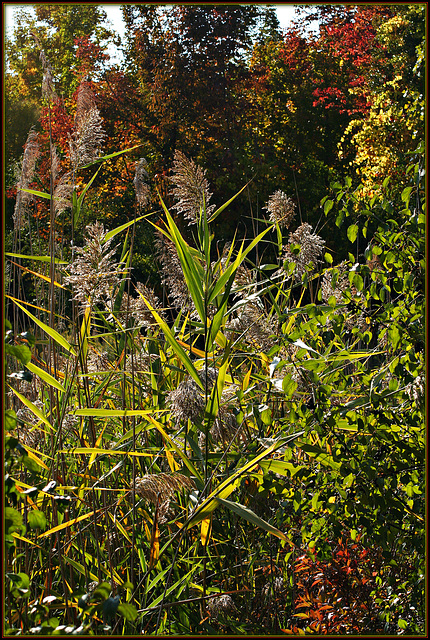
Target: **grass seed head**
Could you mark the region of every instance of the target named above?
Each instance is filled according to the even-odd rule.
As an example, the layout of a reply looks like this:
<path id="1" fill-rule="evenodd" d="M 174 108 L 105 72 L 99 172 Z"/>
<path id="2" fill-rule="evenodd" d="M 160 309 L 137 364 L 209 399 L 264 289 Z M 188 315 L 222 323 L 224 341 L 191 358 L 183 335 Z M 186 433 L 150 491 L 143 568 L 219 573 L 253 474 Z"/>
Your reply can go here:
<path id="1" fill-rule="evenodd" d="M 269 213 L 269 218 L 272 223 L 276 223 L 277 222 L 280 228 L 288 228 L 290 225 L 295 215 L 295 204 L 291 198 L 286 195 L 283 191 L 278 190 L 269 197 L 266 207 L 264 207 Z"/>
<path id="2" fill-rule="evenodd" d="M 205 176 L 206 172 L 192 160 L 190 160 L 181 152 L 177 150 L 175 151 L 172 175 L 170 179 L 174 186 L 171 192 L 177 201 L 177 204 L 173 206 L 185 219 L 189 220 L 189 224 L 196 224 L 199 219 L 201 210 L 205 207 L 208 218 L 216 206 L 213 205 L 209 206 L 209 201 L 212 195 L 209 190 L 209 184 Z"/>

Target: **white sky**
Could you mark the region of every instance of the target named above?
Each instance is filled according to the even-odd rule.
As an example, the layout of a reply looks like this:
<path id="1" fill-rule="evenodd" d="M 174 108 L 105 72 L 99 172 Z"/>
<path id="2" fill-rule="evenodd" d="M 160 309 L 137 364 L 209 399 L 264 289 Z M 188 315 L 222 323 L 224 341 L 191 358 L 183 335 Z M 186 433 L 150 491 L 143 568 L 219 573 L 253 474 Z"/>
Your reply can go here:
<path id="1" fill-rule="evenodd" d="M 122 36 L 124 35 L 124 27 L 122 19 L 122 14 L 120 10 L 120 4 L 108 3 L 106 4 L 101 4 L 105 11 L 115 30 Z M 277 10 L 277 14 L 281 28 L 287 28 L 294 16 L 295 9 L 293 4 L 288 4 L 284 3 L 279 5 L 275 5 Z M 32 7 L 32 3 L 3 3 L 4 12 L 5 28 L 7 31 L 13 24 L 13 11 L 19 7 Z"/>

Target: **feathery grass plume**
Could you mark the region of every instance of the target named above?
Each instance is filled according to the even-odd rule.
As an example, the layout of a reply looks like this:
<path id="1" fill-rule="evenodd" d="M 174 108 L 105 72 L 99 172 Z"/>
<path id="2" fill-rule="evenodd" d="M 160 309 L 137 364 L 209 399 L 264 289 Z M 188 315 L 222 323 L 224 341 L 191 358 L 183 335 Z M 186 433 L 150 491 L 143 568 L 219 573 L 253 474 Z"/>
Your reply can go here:
<path id="1" fill-rule="evenodd" d="M 103 143 L 106 137 L 102 124 L 102 120 L 98 108 L 96 107 L 94 95 L 89 82 L 83 80 L 79 86 L 77 96 L 77 108 L 74 125 L 75 129 L 73 136 L 69 136 L 70 155 L 72 164 L 75 169 L 79 166 L 92 163 L 99 157 Z"/>
<path id="2" fill-rule="evenodd" d="M 65 210 L 72 206 L 72 177 L 70 173 L 67 173 L 60 177 L 61 162 L 56 149 L 54 145 L 51 145 L 51 153 L 52 165 L 51 169 L 54 185 L 53 199 L 54 203 L 54 211 L 56 216 L 60 215 Z"/>
<path id="3" fill-rule="evenodd" d="M 214 421 L 210 429 L 211 440 L 217 445 L 222 445 L 225 447 L 238 435 L 239 429 L 235 414 L 234 414 L 230 405 L 232 397 L 232 389 L 223 391 L 217 416 Z M 198 437 L 199 447 L 204 451 L 206 440 L 206 436 L 202 431 Z"/>
<path id="4" fill-rule="evenodd" d="M 161 264 L 161 283 L 166 286 L 168 294 L 174 307 L 196 315 L 197 313 L 189 293 L 178 254 L 173 243 L 169 240 L 160 232 L 156 231 L 155 246 L 158 259 Z"/>
<path id="5" fill-rule="evenodd" d="M 256 302 L 245 304 L 238 312 L 238 316 L 227 323 L 227 327 L 229 337 L 236 339 L 242 340 L 262 351 L 268 351 L 273 345 L 273 337 L 276 332 L 272 319 L 267 316 L 265 312 Z"/>
<path id="6" fill-rule="evenodd" d="M 282 576 L 276 576 L 273 580 L 269 582 L 264 585 L 262 590 L 262 594 L 265 600 L 271 603 L 275 601 L 286 592 L 286 587 Z"/>
<path id="7" fill-rule="evenodd" d="M 41 45 L 40 41 L 37 36 L 33 31 L 29 31 L 30 34 L 34 40 L 37 46 L 40 50 L 39 58 L 42 64 L 43 73 L 42 84 L 42 97 L 47 99 L 48 102 L 52 99 L 58 99 L 54 88 L 54 84 L 52 68 L 50 63 L 47 58 Z"/>
<path id="8" fill-rule="evenodd" d="M 232 614 L 237 611 L 237 609 L 231 596 L 227 594 L 223 594 L 216 597 L 211 598 L 208 602 L 208 609 L 212 617 L 216 618 L 230 614 Z"/>
<path id="9" fill-rule="evenodd" d="M 337 305 L 349 301 L 351 296 L 356 297 L 357 296 L 364 301 L 362 294 L 358 292 L 355 286 L 351 284 L 348 275 L 350 271 L 348 261 L 342 261 L 333 272 L 325 271 L 321 285 L 321 295 L 324 302 L 328 303 L 330 298 L 334 297 Z M 345 317 L 344 328 L 347 330 L 351 330 L 355 327 L 361 331 L 366 330 L 367 326 L 365 313 L 352 312 Z M 333 311 L 332 320 L 327 320 L 326 324 L 330 327 L 333 323 L 333 317 L 344 314 L 346 309 L 341 309 Z"/>
<path id="10" fill-rule="evenodd" d="M 283 191 L 278 190 L 269 197 L 267 204 L 264 208 L 269 212 L 269 218 L 272 223 L 278 223 L 279 227 L 285 229 L 289 227 L 295 215 L 295 204 L 291 198 L 286 195 Z"/>
<path id="11" fill-rule="evenodd" d="M 133 354 L 127 354 L 126 359 L 125 370 L 130 373 L 132 370 L 136 373 L 146 373 L 150 372 L 152 363 L 159 358 L 159 355 L 157 354 L 150 353 L 144 349 L 140 349 Z"/>
<path id="12" fill-rule="evenodd" d="M 323 276 L 321 286 L 321 295 L 324 302 L 328 303 L 329 299 L 334 296 L 337 305 L 345 300 L 344 293 L 350 286 L 348 275 L 348 261 L 344 261 L 337 265 L 334 270 L 326 271 Z"/>
<path id="13" fill-rule="evenodd" d="M 303 223 L 295 232 L 290 233 L 288 246 L 284 247 L 284 253 L 283 260 L 295 263 L 294 277 L 296 281 L 300 281 L 310 264 L 315 265 L 322 253 L 325 243 L 323 239 L 316 234 L 312 233 L 312 226 L 307 223 Z"/>
<path id="14" fill-rule="evenodd" d="M 97 222 L 86 227 L 86 242 L 84 247 L 74 249 L 78 255 L 68 268 L 69 274 L 65 279 L 65 283 L 71 285 L 75 294 L 73 299 L 81 303 L 83 310 L 90 303 L 95 304 L 107 301 L 112 298 L 112 291 L 124 278 L 125 268 L 123 263 L 117 263 L 113 258 L 116 248 L 109 250 L 112 239 L 104 241 L 106 234 L 102 223 Z"/>
<path id="15" fill-rule="evenodd" d="M 205 401 L 203 392 L 198 387 L 192 379 L 188 379 L 181 382 L 176 389 L 168 393 L 167 397 L 167 401 L 170 406 L 171 414 L 174 419 L 183 422 L 187 422 L 189 418 L 193 422 L 198 422 L 202 417 L 205 407 Z"/>
<path id="16" fill-rule="evenodd" d="M 407 385 L 406 390 L 408 394 L 411 401 L 415 402 L 417 406 L 424 406 L 425 396 L 425 382 L 424 378 L 419 374 L 412 382 Z"/>
<path id="17" fill-rule="evenodd" d="M 157 322 L 143 299 L 140 295 L 136 298 L 130 298 L 130 307 L 131 313 L 138 327 L 152 328 L 151 327 L 157 326 Z M 161 302 L 153 290 L 139 281 L 136 285 L 136 291 L 146 299 L 162 318 L 164 318 Z"/>
<path id="18" fill-rule="evenodd" d="M 54 82 L 52 68 L 44 53 L 43 48 L 40 53 L 40 59 L 42 63 L 43 70 L 42 89 L 42 96 L 48 101 L 57 99 L 57 97 L 54 86 Z"/>
<path id="19" fill-rule="evenodd" d="M 169 505 L 176 491 L 186 490 L 190 491 L 197 488 L 193 480 L 179 473 L 172 474 L 162 473 L 157 474 L 148 474 L 141 477 L 136 477 L 134 484 L 134 491 L 142 497 L 156 505 L 159 500 L 159 522 L 162 523 L 166 521 L 169 514 Z"/>
<path id="20" fill-rule="evenodd" d="M 24 148 L 24 152 L 21 167 L 17 184 L 17 196 L 13 215 L 14 229 L 18 230 L 23 228 L 25 224 L 24 215 L 25 210 L 29 203 L 33 200 L 33 195 L 22 190 L 28 188 L 34 176 L 36 162 L 40 152 L 38 141 L 38 133 L 31 127 Z"/>
<path id="21" fill-rule="evenodd" d="M 136 170 L 134 180 L 134 187 L 135 189 L 137 202 L 140 208 L 144 208 L 149 204 L 150 200 L 150 188 L 146 181 L 148 178 L 148 173 L 146 169 L 147 165 L 147 161 L 142 157 L 136 166 Z"/>
<path id="22" fill-rule="evenodd" d="M 256 292 L 257 286 L 254 280 L 253 273 L 250 269 L 248 269 L 245 265 L 241 264 L 236 271 L 235 277 L 232 288 L 234 295 L 234 299 L 243 299 L 247 297 L 251 294 Z"/>
<path id="23" fill-rule="evenodd" d="M 100 371 L 108 370 L 109 366 L 109 359 L 108 352 L 104 351 L 100 353 L 93 351 L 88 352 L 87 365 L 87 369 L 89 373 L 96 373 Z"/>
<path id="24" fill-rule="evenodd" d="M 214 204 L 209 206 L 209 201 L 212 195 L 209 190 L 209 184 L 205 177 L 206 171 L 189 159 L 181 152 L 176 149 L 174 157 L 173 170 L 172 168 L 173 175 L 170 180 L 175 186 L 171 192 L 178 201 L 174 208 L 188 220 L 190 225 L 198 222 L 201 211 L 205 205 L 208 218 L 215 208 Z"/>
<path id="25" fill-rule="evenodd" d="M 205 407 L 205 394 L 197 385 L 191 377 L 188 377 L 179 384 L 178 388 L 170 392 L 167 396 L 167 401 L 171 408 L 171 416 L 177 420 L 186 422 L 189 418 L 193 422 L 197 422 L 202 418 Z M 203 386 L 207 388 L 209 394 L 217 379 L 217 370 L 209 366 L 207 369 L 202 369 L 198 374 Z"/>

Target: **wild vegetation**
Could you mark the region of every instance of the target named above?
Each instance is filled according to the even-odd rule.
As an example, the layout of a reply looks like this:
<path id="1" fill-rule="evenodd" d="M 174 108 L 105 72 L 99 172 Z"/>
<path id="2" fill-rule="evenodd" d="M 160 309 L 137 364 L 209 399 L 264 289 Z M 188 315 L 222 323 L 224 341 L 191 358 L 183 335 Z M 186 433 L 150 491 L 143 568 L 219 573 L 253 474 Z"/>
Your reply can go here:
<path id="1" fill-rule="evenodd" d="M 108 66 L 103 13 L 85 5 L 39 5 L 34 20 L 22 13 L 7 48 L 7 202 L 5 259 L 5 635 L 269 635 L 344 634 L 425 635 L 425 380 L 424 5 L 312 6 L 290 31 L 281 34 L 272 9 L 258 6 L 125 5 L 123 11 L 128 30 L 124 65 Z M 31 128 L 22 140 L 18 125 L 24 111 Z M 318 16 L 319 34 L 304 28 Z"/>

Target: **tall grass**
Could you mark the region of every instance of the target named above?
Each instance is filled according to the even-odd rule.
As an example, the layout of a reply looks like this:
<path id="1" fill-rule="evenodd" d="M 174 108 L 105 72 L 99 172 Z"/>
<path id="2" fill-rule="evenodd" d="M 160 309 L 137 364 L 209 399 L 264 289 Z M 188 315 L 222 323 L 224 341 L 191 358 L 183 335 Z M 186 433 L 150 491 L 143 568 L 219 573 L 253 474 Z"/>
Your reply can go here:
<path id="1" fill-rule="evenodd" d="M 130 222 L 108 231 L 102 221 L 79 228 L 85 196 L 92 187 L 98 168 L 78 194 L 75 186 L 78 173 L 118 155 L 101 156 L 102 124 L 88 85 L 79 91 L 75 131 L 70 146 L 71 175 L 60 175 L 56 149 L 50 139 L 50 192 L 30 188 L 37 157 L 34 131 L 27 141 L 15 212 L 15 244 L 8 256 L 14 268 L 7 308 L 9 320 L 7 363 L 7 562 L 6 624 L 9 633 L 219 634 L 274 633 L 314 624 L 308 609 L 319 610 L 310 575 L 307 605 L 298 605 L 303 586 L 294 564 L 308 551 L 330 558 L 330 541 L 346 536 L 367 544 L 382 582 L 368 578 L 382 607 L 366 608 L 343 623 L 347 631 L 384 631 L 387 585 L 398 585 L 408 562 L 397 550 L 397 576 L 377 553 L 385 536 L 392 553 L 420 526 L 422 509 L 419 470 L 422 464 L 422 359 L 407 360 L 410 375 L 402 377 L 398 366 L 406 350 L 384 310 L 371 305 L 389 290 L 393 275 L 387 247 L 377 263 L 357 265 L 354 256 L 336 267 L 320 236 L 306 222 L 294 227 L 295 205 L 289 196 L 277 190 L 268 200 L 258 219 L 259 235 L 222 246 L 212 231 L 213 223 L 246 187 L 220 207 L 213 204 L 203 169 L 177 151 L 171 178 L 170 209 L 160 195 L 156 212 L 149 211 L 151 193 L 145 160 L 136 163 L 136 210 Z M 156 229 L 163 301 L 145 284 L 132 281 L 133 235 L 143 223 Z M 34 231 L 28 206 L 30 196 L 49 201 L 49 234 L 46 252 L 32 253 Z M 400 451 L 401 440 L 412 462 L 407 470 L 400 454 L 391 456 L 395 484 L 373 467 L 373 457 L 386 445 Z M 84 241 L 71 252 L 57 239 L 56 226 L 67 215 L 74 243 L 79 231 Z M 410 519 L 397 536 L 384 532 L 377 513 Z M 383 237 L 375 234 L 365 256 L 380 256 Z M 375 480 L 375 499 L 363 500 L 368 478 Z M 395 406 L 394 429 L 389 428 L 384 409 Z M 419 549 L 410 545 L 410 555 L 419 566 Z M 262 255 L 273 256 L 271 264 L 261 264 Z M 407 624 L 419 625 L 419 611 Z M 412 281 L 404 294 L 414 298 Z M 398 313 L 407 312 L 399 296 Z M 186 233 L 179 230 L 185 219 L 189 224 Z M 418 294 L 414 319 L 419 324 Z M 21 244 L 23 228 L 30 244 Z M 403 596 L 404 607 L 415 595 Z M 24 294 L 34 288 L 31 303 Z"/>

